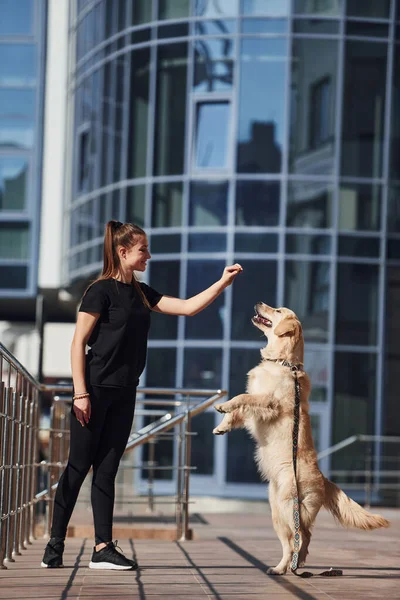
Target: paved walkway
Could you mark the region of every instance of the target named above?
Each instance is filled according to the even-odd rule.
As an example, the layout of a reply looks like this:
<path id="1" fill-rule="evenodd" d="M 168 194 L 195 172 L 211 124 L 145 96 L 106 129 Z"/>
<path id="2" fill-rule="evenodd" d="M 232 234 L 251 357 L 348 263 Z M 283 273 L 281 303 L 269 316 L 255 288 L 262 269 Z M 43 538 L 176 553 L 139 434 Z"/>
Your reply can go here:
<path id="1" fill-rule="evenodd" d="M 269 515 L 251 514 L 202 514 L 194 525 L 196 539 L 190 542 L 180 543 L 151 540 L 121 540 L 120 545 L 128 556 L 136 555 L 141 567 L 139 572 L 98 572 L 87 569 L 92 547 L 92 540 L 71 538 L 67 542 L 64 570 L 46 570 L 39 567 L 44 545 L 43 540 L 37 540 L 5 571 L 0 571 L 0 599 L 46 599 L 92 598 L 130 600 L 198 600 L 211 599 L 254 600 L 300 598 L 304 600 L 334 599 L 343 600 L 400 598 L 400 512 L 392 510 L 379 511 L 392 521 L 391 529 L 372 532 L 347 531 L 335 525 L 329 514 L 321 513 L 318 518 L 312 542 L 308 567 L 316 573 L 331 566 L 344 569 L 344 577 L 301 579 L 292 575 L 272 578 L 266 574 L 267 567 L 276 564 L 280 558 L 280 545 L 273 532 Z"/>

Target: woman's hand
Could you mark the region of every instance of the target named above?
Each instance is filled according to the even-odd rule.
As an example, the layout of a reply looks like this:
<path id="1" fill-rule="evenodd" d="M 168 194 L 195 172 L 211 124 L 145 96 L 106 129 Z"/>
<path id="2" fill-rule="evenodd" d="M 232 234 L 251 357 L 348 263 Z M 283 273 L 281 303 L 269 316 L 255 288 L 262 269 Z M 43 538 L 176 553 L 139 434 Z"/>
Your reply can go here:
<path id="1" fill-rule="evenodd" d="M 85 397 L 83 398 L 77 398 L 73 403 L 73 409 L 76 417 L 79 422 L 83 426 L 89 422 L 91 414 L 91 403 L 89 397 Z"/>
<path id="2" fill-rule="evenodd" d="M 237 275 L 243 271 L 243 269 L 240 264 L 236 263 L 235 265 L 229 266 L 225 268 L 223 274 L 221 278 L 221 280 L 224 284 L 225 288 L 232 284 Z"/>

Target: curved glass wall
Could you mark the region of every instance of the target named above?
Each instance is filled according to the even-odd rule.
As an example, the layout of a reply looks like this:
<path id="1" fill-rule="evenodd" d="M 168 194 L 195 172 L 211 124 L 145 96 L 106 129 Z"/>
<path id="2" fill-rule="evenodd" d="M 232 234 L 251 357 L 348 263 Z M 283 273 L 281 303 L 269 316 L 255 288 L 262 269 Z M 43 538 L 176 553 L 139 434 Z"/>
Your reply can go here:
<path id="1" fill-rule="evenodd" d="M 231 396 L 244 391 L 246 373 L 259 359 L 260 337 L 250 323 L 253 303 L 261 299 L 272 305 L 289 305 L 302 319 L 306 343 L 306 365 L 313 383 L 310 411 L 319 450 L 356 433 L 400 433 L 400 423 L 395 413 L 395 372 L 400 360 L 395 344 L 386 336 L 387 318 L 386 299 L 394 301 L 400 275 L 400 178 L 399 135 L 400 129 L 399 8 L 395 1 L 287 0 L 90 0 L 78 2 L 72 18 L 71 44 L 77 50 L 70 105 L 74 116 L 73 185 L 70 203 L 69 281 L 85 280 L 99 271 L 104 223 L 110 218 L 137 222 L 148 231 L 153 256 L 149 270 L 149 283 L 171 295 L 191 296 L 215 281 L 226 263 L 241 262 L 245 274 L 206 310 L 193 319 L 153 316 L 146 384 L 228 388 Z M 210 476 L 210 468 L 225 493 L 241 484 L 244 493 L 260 490 L 252 456 L 252 443 L 243 431 L 215 440 L 210 436 L 215 417 L 211 411 L 198 420 L 203 442 L 198 447 L 199 475 Z M 348 459 L 361 464 L 361 449 L 355 449 Z M 338 455 L 331 466 L 341 466 L 344 460 Z"/>

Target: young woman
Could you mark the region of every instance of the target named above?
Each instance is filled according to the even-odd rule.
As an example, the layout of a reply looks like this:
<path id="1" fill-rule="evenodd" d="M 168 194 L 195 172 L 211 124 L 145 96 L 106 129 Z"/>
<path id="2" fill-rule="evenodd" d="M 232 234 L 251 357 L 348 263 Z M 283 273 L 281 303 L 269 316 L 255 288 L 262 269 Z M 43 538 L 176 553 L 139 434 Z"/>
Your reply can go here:
<path id="1" fill-rule="evenodd" d="M 196 315 L 214 301 L 242 270 L 239 264 L 225 268 L 220 280 L 204 291 L 186 300 L 163 295 L 135 278 L 134 271 L 145 271 L 147 262 L 151 257 L 145 232 L 134 224 L 111 221 L 106 224 L 104 244 L 104 262 L 102 275 L 85 291 L 79 310 L 71 351 L 71 361 L 74 393 L 71 420 L 70 453 L 68 463 L 58 485 L 55 498 L 51 536 L 45 550 L 42 566 L 52 568 L 63 567 L 64 542 L 68 524 L 82 484 L 91 466 L 93 470 L 91 494 L 95 533 L 95 544 L 89 568 L 130 570 L 138 568 L 137 563 L 121 554 L 112 541 L 112 526 L 114 502 L 114 483 L 119 464 L 130 433 L 134 414 L 136 390 L 139 378 L 145 366 L 151 309 L 162 314 L 191 316 Z M 85 356 L 87 344 L 91 349 Z"/>

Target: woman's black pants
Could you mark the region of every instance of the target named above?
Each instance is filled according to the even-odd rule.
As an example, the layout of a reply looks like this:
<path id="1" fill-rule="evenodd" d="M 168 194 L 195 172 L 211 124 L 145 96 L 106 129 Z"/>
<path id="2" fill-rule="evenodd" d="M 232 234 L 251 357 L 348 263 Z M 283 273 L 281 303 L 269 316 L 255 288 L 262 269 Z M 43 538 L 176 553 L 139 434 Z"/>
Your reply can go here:
<path id="1" fill-rule="evenodd" d="M 91 466 L 93 466 L 91 496 L 96 544 L 111 542 L 115 491 L 115 480 L 120 460 L 124 451 L 132 426 L 135 406 L 136 388 L 125 388 L 90 386 L 91 416 L 88 424 L 82 427 L 72 410 L 71 421 L 70 452 L 67 466 L 61 477 L 56 491 L 51 536 L 64 538 L 82 484 Z"/>

